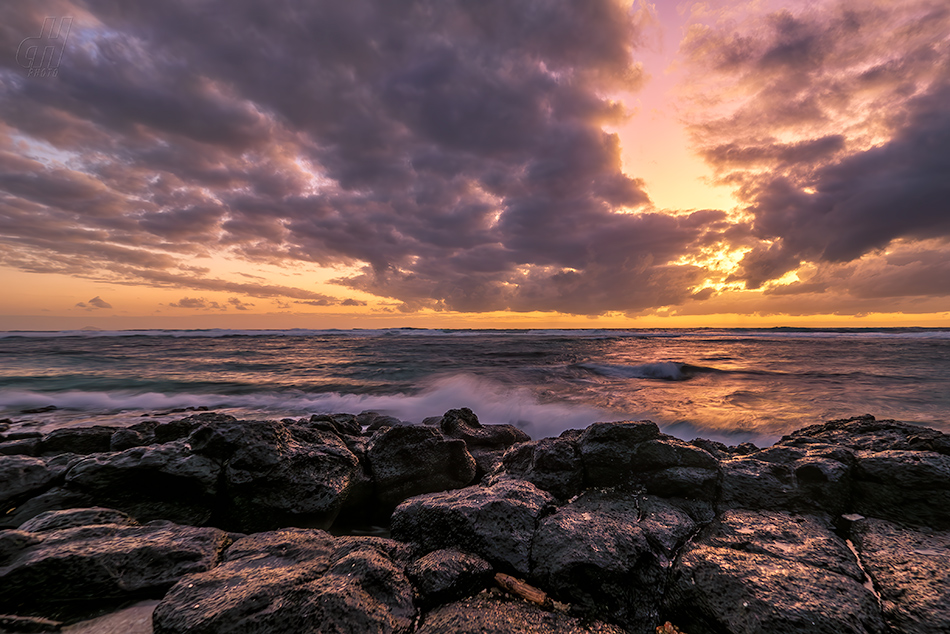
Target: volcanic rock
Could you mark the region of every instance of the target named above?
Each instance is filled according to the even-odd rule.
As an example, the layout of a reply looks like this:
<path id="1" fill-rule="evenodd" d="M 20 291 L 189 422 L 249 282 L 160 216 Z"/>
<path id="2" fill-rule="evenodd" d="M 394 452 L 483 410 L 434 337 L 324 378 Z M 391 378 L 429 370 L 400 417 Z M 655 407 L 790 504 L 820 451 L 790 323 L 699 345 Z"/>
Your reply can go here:
<path id="1" fill-rule="evenodd" d="M 334 538 L 322 530 L 287 529 L 251 535 L 234 543 L 220 566 L 210 571 L 185 577 L 171 589 L 155 610 L 153 620 L 155 634 L 171 634 L 199 632 L 333 632 L 359 634 L 370 632 L 408 633 L 416 616 L 412 587 L 402 572 L 407 558 L 407 547 L 390 540 L 367 537 Z"/>
<path id="2" fill-rule="evenodd" d="M 52 483 L 55 477 L 45 461 L 39 458 L 17 455 L 1 455 L 0 461 L 0 506 L 4 512 L 12 505 L 44 490 Z"/>
<path id="3" fill-rule="evenodd" d="M 494 573 L 490 564 L 480 557 L 455 549 L 445 549 L 431 552 L 412 563 L 407 569 L 407 575 L 422 595 L 426 603 L 433 604 L 444 603 L 472 595 L 487 587 L 491 581 Z"/>
<path id="4" fill-rule="evenodd" d="M 42 513 L 20 525 L 18 530 L 33 533 L 37 533 L 89 525 L 106 524 L 133 526 L 139 523 L 126 514 L 116 510 L 98 507 L 49 511 Z"/>
<path id="5" fill-rule="evenodd" d="M 505 453 L 502 461 L 503 473 L 517 479 L 529 481 L 539 488 L 549 492 L 559 499 L 566 500 L 576 495 L 582 490 L 584 478 L 583 462 L 575 441 L 568 438 L 548 438 L 539 440 L 521 443 L 514 446 Z"/>
<path id="6" fill-rule="evenodd" d="M 22 531 L 3 531 L 0 536 L 2 559 L 0 565 L 0 611 L 48 616 L 82 613 L 103 602 L 150 596 L 159 597 L 184 574 L 207 570 L 214 566 L 229 541 L 228 535 L 219 529 L 179 526 L 166 522 L 159 526 L 133 526 L 109 524 L 90 525 L 33 533 Z M 13 541 L 18 547 L 9 547 Z"/>
<path id="7" fill-rule="evenodd" d="M 118 428 L 103 426 L 64 428 L 54 430 L 42 437 L 37 448 L 38 455 L 49 456 L 64 453 L 70 453 L 83 455 L 110 451 L 111 438 Z"/>
<path id="8" fill-rule="evenodd" d="M 600 422 L 590 425 L 580 436 L 577 442 L 586 472 L 586 485 L 590 487 L 607 486 L 614 486 L 634 469 L 636 448 L 642 443 L 657 438 L 660 433 L 656 424 L 650 421 L 622 421 L 620 422 Z"/>
<path id="9" fill-rule="evenodd" d="M 934 634 L 950 632 L 950 531 L 913 530 L 882 520 L 868 518 L 859 520 L 852 525 L 851 534 L 865 569 L 872 579 L 881 596 L 885 619 L 894 630 L 903 634 Z"/>
<path id="10" fill-rule="evenodd" d="M 479 555 L 501 570 L 514 573 L 523 578 L 529 574 L 531 544 L 539 518 L 551 508 L 554 498 L 528 482 L 513 480 L 503 480 L 492 486 L 474 486 L 459 490 L 417 496 L 406 501 L 397 508 L 391 517 L 391 531 L 393 538 L 414 543 L 425 552 L 446 548 L 459 548 Z"/>
<path id="11" fill-rule="evenodd" d="M 832 532 L 826 519 L 818 516 L 804 516 L 781 512 L 729 510 L 684 549 L 674 566 L 666 602 L 666 611 L 683 630 L 692 634 L 719 634 L 723 632 L 740 632 L 749 634 L 834 632 L 877 633 L 886 630 L 875 595 L 863 585 L 864 574 L 846 543 Z"/>
<path id="12" fill-rule="evenodd" d="M 464 487 L 472 482 L 476 473 L 476 464 L 462 440 L 446 439 L 440 431 L 426 426 L 394 426 L 378 431 L 372 438 L 368 448 L 367 455 L 379 502 L 385 509 L 391 509 L 404 500 L 416 495 Z"/>
<path id="13" fill-rule="evenodd" d="M 223 512 L 229 525 L 238 530 L 250 531 L 271 529 L 279 526 L 300 525 L 329 527 L 339 513 L 361 470 L 359 461 L 336 434 L 295 424 L 271 421 L 223 422 L 215 421 L 196 428 L 188 437 L 188 442 L 196 454 L 224 465 L 222 480 Z"/>
<path id="14" fill-rule="evenodd" d="M 66 487 L 88 494 L 99 504 L 124 511 L 139 520 L 166 519 L 186 524 L 199 525 L 211 518 L 221 467 L 211 459 L 193 452 L 188 444 L 180 440 L 162 444 L 131 448 L 122 452 L 93 454 L 75 463 L 66 474 Z"/>
<path id="15" fill-rule="evenodd" d="M 625 634 L 621 628 L 597 621 L 586 621 L 561 613 L 549 611 L 530 603 L 494 594 L 483 594 L 441 607 L 425 616 L 416 634 Z"/>

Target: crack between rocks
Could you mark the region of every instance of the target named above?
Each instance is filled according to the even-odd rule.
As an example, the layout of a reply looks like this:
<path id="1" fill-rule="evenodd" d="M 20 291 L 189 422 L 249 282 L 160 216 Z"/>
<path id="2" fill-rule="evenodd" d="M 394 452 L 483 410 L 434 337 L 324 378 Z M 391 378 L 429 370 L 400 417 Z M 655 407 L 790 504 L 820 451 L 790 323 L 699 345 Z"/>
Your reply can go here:
<path id="1" fill-rule="evenodd" d="M 845 542 L 850 551 L 855 555 L 856 562 L 864 577 L 862 585 L 872 593 L 875 597 L 883 618 L 884 610 L 883 601 L 881 596 L 874 584 L 873 578 L 868 573 L 864 566 L 859 552 L 850 538 L 846 538 Z"/>

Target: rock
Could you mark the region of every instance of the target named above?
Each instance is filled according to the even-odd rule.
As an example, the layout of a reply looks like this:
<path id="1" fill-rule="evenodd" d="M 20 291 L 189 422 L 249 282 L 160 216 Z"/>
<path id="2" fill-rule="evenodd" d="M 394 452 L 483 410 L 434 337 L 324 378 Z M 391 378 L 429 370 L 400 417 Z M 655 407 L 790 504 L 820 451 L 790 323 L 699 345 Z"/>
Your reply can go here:
<path id="1" fill-rule="evenodd" d="M 587 622 L 565 614 L 549 611 L 530 603 L 498 595 L 483 594 L 437 608 L 424 617 L 417 634 L 624 634 L 621 628 L 597 621 Z"/>
<path id="2" fill-rule="evenodd" d="M 588 614 L 620 624 L 627 630 L 639 634 L 653 634 L 659 622 L 659 602 L 662 594 L 669 555 L 696 527 L 686 513 L 659 515 L 655 504 L 648 528 L 667 538 L 672 530 L 679 534 L 679 539 L 667 540 L 662 555 L 656 552 L 640 520 L 641 510 L 636 496 L 622 491 L 588 490 L 575 500 L 541 520 L 531 550 L 533 576 L 541 586 L 554 593 L 559 600 L 573 604 Z M 662 520 L 675 522 L 672 526 L 660 526 Z"/>
<path id="3" fill-rule="evenodd" d="M 853 510 L 864 515 L 901 523 L 907 523 L 944 530 L 950 529 L 950 455 L 930 451 L 886 450 L 877 452 L 859 452 L 855 473 Z"/>
<path id="4" fill-rule="evenodd" d="M 188 444 L 181 440 L 167 443 L 133 448 L 117 453 L 92 454 L 76 462 L 66 474 L 66 487 L 89 495 L 99 504 L 124 511 L 139 520 L 166 519 L 185 524 L 199 525 L 208 521 L 214 509 L 221 467 L 211 459 L 193 452 Z"/>
<path id="5" fill-rule="evenodd" d="M 462 440 L 446 439 L 441 432 L 430 427 L 418 426 L 395 426 L 379 431 L 374 435 L 368 448 L 367 455 L 380 504 L 387 509 L 393 508 L 405 499 L 421 494 L 460 488 L 472 482 L 476 473 L 476 464 Z"/>
<path id="6" fill-rule="evenodd" d="M 701 448 L 720 460 L 731 457 L 732 451 L 723 443 L 707 439 L 697 438 L 690 441 L 691 445 Z"/>
<path id="7" fill-rule="evenodd" d="M 516 443 L 529 441 L 530 437 L 525 432 L 510 424 L 490 425 L 482 425 L 475 414 L 468 408 L 448 410 L 439 422 L 439 428 L 446 437 L 464 440 L 470 449 L 477 447 L 496 450 L 508 448 Z"/>
<path id="8" fill-rule="evenodd" d="M 480 557 L 454 549 L 446 549 L 433 551 L 412 563 L 407 569 L 407 576 L 421 593 L 426 603 L 432 605 L 453 601 L 472 595 L 485 588 L 490 584 L 494 573 L 490 564 Z"/>
<path id="9" fill-rule="evenodd" d="M 45 512 L 23 523 L 18 529 L 22 531 L 37 533 L 89 525 L 108 524 L 131 526 L 139 524 L 135 520 L 126 514 L 116 510 L 98 507 L 49 511 Z"/>
<path id="10" fill-rule="evenodd" d="M 620 422 L 603 422 L 595 423 L 587 428 L 578 439 L 578 448 L 582 457 L 586 475 L 585 483 L 588 487 L 607 486 L 614 486 L 633 469 L 635 451 L 641 443 L 657 438 L 660 432 L 656 424 L 650 421 L 622 421 Z"/>
<path id="11" fill-rule="evenodd" d="M 109 447 L 104 451 L 120 452 L 130 448 L 142 446 L 150 444 L 154 441 L 154 433 L 134 430 L 129 428 L 117 429 L 110 438 Z"/>
<path id="12" fill-rule="evenodd" d="M 32 439 L 39 440 L 43 436 L 42 432 L 26 430 L 10 432 L 4 434 L 4 439 L 8 441 L 28 439 Z"/>
<path id="13" fill-rule="evenodd" d="M 41 492 L 48 487 L 54 479 L 54 475 L 47 465 L 45 461 L 39 458 L 17 455 L 2 455 L 0 459 L 0 511 L 6 511 L 20 501 Z"/>
<path id="14" fill-rule="evenodd" d="M 174 421 L 161 422 L 154 426 L 150 425 L 143 430 L 137 426 L 131 426 L 135 430 L 153 434 L 155 443 L 161 444 L 187 438 L 192 432 L 203 425 L 236 423 L 238 419 L 229 415 L 208 412 L 193 415 Z"/>
<path id="15" fill-rule="evenodd" d="M 892 420 L 877 421 L 873 416 L 867 415 L 848 419 L 837 420 L 800 429 L 781 439 L 778 444 L 799 444 L 810 441 L 815 441 L 847 447 L 853 450 L 875 452 L 896 450 L 907 451 L 930 451 L 950 455 L 950 436 L 936 430 Z"/>
<path id="16" fill-rule="evenodd" d="M 6 515 L 0 516 L 0 529 L 7 528 L 16 528 L 32 518 L 44 512 L 71 508 L 90 507 L 95 505 L 95 501 L 90 496 L 76 491 L 72 491 L 59 487 L 55 487 L 23 502 L 14 509 L 10 510 Z"/>
<path id="17" fill-rule="evenodd" d="M 373 432 L 395 426 L 405 425 L 405 423 L 397 418 L 392 416 L 386 415 L 371 411 L 364 411 L 356 417 L 358 423 L 361 427 L 365 427 L 367 432 Z"/>
<path id="18" fill-rule="evenodd" d="M 505 453 L 502 462 L 504 472 L 515 478 L 529 481 L 539 488 L 549 492 L 561 500 L 566 500 L 578 494 L 582 489 L 584 477 L 583 463 L 575 442 L 566 438 L 548 438 L 539 440 L 521 443 L 514 446 Z"/>
<path id="19" fill-rule="evenodd" d="M 319 429 L 323 429 L 327 431 L 332 431 L 342 436 L 360 436 L 362 433 L 362 426 L 365 424 L 361 422 L 360 416 L 355 416 L 348 414 L 334 414 L 330 415 L 323 414 L 319 415 L 312 415 L 309 420 L 309 424 L 314 425 Z"/>
<path id="20" fill-rule="evenodd" d="M 238 530 L 256 531 L 291 525 L 329 527 L 337 517 L 361 472 L 359 461 L 336 434 L 296 424 L 271 421 L 215 422 L 197 427 L 187 438 L 195 453 L 223 464 L 224 510 L 228 525 Z"/>
<path id="21" fill-rule="evenodd" d="M 804 634 L 819 632 L 879 633 L 886 630 L 876 598 L 862 583 L 864 575 L 845 542 L 832 533 L 826 520 L 816 516 L 798 516 L 787 513 L 730 510 L 687 545 L 674 565 L 665 607 L 666 616 L 691 634 L 718 634 L 722 632 Z"/>
<path id="22" fill-rule="evenodd" d="M 21 414 L 27 414 L 44 413 L 58 410 L 59 408 L 53 405 L 46 406 L 26 409 L 20 411 Z"/>
<path id="23" fill-rule="evenodd" d="M 361 634 L 369 632 L 409 633 L 416 615 L 412 587 L 402 572 L 408 555 L 406 547 L 390 540 L 367 537 L 334 538 L 320 530 L 286 529 L 281 531 L 258 533 L 235 542 L 221 565 L 210 571 L 185 577 L 170 590 L 154 611 L 154 634 L 205 632 L 331 632 Z"/>
<path id="24" fill-rule="evenodd" d="M 83 455 L 110 451 L 111 438 L 118 428 L 102 426 L 93 426 L 91 427 L 83 427 L 63 428 L 54 430 L 42 437 L 37 448 L 38 455 L 49 456 L 64 453 L 70 453 Z"/>
<path id="25" fill-rule="evenodd" d="M 865 569 L 872 579 L 881 596 L 885 618 L 894 631 L 904 634 L 934 634 L 950 632 L 950 531 L 938 532 L 905 528 L 883 520 L 867 518 L 856 521 L 850 532 Z"/>
<path id="26" fill-rule="evenodd" d="M 479 555 L 501 570 L 526 578 L 530 569 L 530 548 L 538 520 L 550 507 L 555 498 L 525 481 L 503 480 L 491 487 L 475 486 L 460 490 L 417 496 L 406 501 L 397 508 L 391 517 L 391 534 L 396 539 L 417 544 L 424 552 L 448 548 L 459 548 Z"/>
<path id="27" fill-rule="evenodd" d="M 63 626 L 62 622 L 40 617 L 34 617 L 10 615 L 0 615 L 0 631 L 7 632 L 38 633 L 55 632 L 59 632 Z"/>
<path id="28" fill-rule="evenodd" d="M 215 528 L 197 528 L 168 524 L 161 526 L 92 525 L 35 533 L 11 530 L 1 534 L 29 535 L 35 540 L 11 555 L 0 570 L 0 584 L 5 590 L 0 596 L 0 609 L 21 614 L 37 614 L 45 616 L 70 615 L 85 612 L 102 603 L 146 596 L 160 596 L 183 575 L 206 570 L 214 566 L 229 542 L 227 534 Z"/>
<path id="29" fill-rule="evenodd" d="M 825 513 L 836 515 L 846 511 L 851 501 L 855 457 L 852 451 L 835 445 L 812 443 L 805 447 L 777 446 L 722 461 L 721 507 L 788 511 L 807 513 Z"/>
<path id="30" fill-rule="evenodd" d="M 23 438 L 21 439 L 7 440 L 0 443 L 0 455 L 19 455 L 34 456 L 38 454 L 39 438 Z"/>

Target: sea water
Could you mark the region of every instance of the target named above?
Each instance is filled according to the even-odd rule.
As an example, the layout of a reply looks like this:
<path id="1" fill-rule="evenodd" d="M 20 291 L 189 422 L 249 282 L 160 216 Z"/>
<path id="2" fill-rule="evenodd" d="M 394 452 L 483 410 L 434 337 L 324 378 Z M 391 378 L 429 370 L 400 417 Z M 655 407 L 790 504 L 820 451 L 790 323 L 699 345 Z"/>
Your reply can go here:
<path id="1" fill-rule="evenodd" d="M 182 417 L 181 409 L 203 407 L 249 419 L 300 417 L 316 413 L 376 411 L 416 423 L 452 408 L 470 407 L 483 423 L 513 423 L 536 439 L 604 420 L 653 420 L 666 432 L 685 439 L 701 436 L 733 444 L 750 440 L 762 446 L 799 427 L 867 413 L 950 431 L 950 329 L 440 330 L 369 330 L 37 332 L 0 332 L 0 418 L 44 430 L 67 425 L 128 424 L 144 419 Z M 51 406 L 57 409 L 45 412 L 24 412 Z"/>

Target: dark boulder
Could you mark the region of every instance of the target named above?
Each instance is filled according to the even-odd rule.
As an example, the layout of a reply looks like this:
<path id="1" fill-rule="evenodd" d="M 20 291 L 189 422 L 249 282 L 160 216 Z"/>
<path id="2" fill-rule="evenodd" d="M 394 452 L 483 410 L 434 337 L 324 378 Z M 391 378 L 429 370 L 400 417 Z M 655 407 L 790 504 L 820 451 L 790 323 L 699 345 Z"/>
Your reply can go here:
<path id="1" fill-rule="evenodd" d="M 77 427 L 56 429 L 43 436 L 38 445 L 37 450 L 37 455 L 48 456 L 64 453 L 78 454 L 83 455 L 110 451 L 111 440 L 118 427 L 92 426 L 90 427 Z"/>
<path id="2" fill-rule="evenodd" d="M 597 621 L 584 621 L 566 614 L 546 610 L 533 604 L 496 594 L 486 593 L 435 609 L 424 617 L 417 634 L 625 634 L 621 628 Z"/>
<path id="3" fill-rule="evenodd" d="M 320 530 L 287 529 L 279 531 L 259 533 L 237 541 L 228 551 L 223 563 L 215 569 L 186 577 L 171 589 L 155 610 L 153 620 L 155 634 L 215 632 L 275 632 L 398 633 L 409 632 L 416 616 L 412 587 L 403 572 L 407 556 L 406 547 L 390 540 L 366 537 L 335 538 Z"/>
<path id="4" fill-rule="evenodd" d="M 99 507 L 91 507 L 49 511 L 42 513 L 20 525 L 18 530 L 28 532 L 37 533 L 89 525 L 106 524 L 134 526 L 139 523 L 126 514 L 116 510 Z"/>
<path id="5" fill-rule="evenodd" d="M 117 453 L 93 454 L 76 462 L 66 474 L 66 487 L 88 495 L 99 504 L 124 511 L 139 520 L 166 519 L 185 524 L 199 525 L 208 521 L 214 508 L 221 468 L 215 461 L 193 452 L 188 444 L 182 441 L 133 448 Z"/>
<path id="6" fill-rule="evenodd" d="M 505 453 L 502 462 L 502 472 L 515 478 L 529 481 L 539 488 L 549 492 L 561 500 L 566 500 L 578 494 L 583 489 L 584 471 L 580 453 L 575 442 L 567 438 L 547 438 L 539 440 L 521 443 L 514 446 Z"/>
<path id="7" fill-rule="evenodd" d="M 817 516 L 799 516 L 781 512 L 729 510 L 686 546 L 674 565 L 665 605 L 667 616 L 690 634 L 720 634 L 727 632 L 754 634 L 812 634 L 816 632 L 866 634 L 886 631 L 876 596 L 863 585 L 864 574 L 846 543 L 833 533 L 827 520 Z"/>
<path id="8" fill-rule="evenodd" d="M 360 417 L 349 414 L 315 414 L 310 417 L 308 422 L 309 426 L 326 431 L 331 431 L 341 436 L 361 436 L 363 423 Z"/>
<path id="9" fill-rule="evenodd" d="M 494 471 L 501 462 L 505 451 L 514 444 L 529 441 L 530 437 L 524 432 L 511 424 L 497 425 L 482 425 L 475 414 L 468 408 L 448 410 L 439 421 L 438 426 L 445 437 L 459 439 L 465 442 L 469 452 L 475 460 L 477 469 L 476 478 L 479 479 Z"/>
<path id="10" fill-rule="evenodd" d="M 784 445 L 779 445 L 722 461 L 721 507 L 788 511 L 806 513 L 825 513 L 836 515 L 846 511 L 851 503 L 855 457 L 852 450 L 838 446 L 815 442 L 801 447 Z"/>
<path id="11" fill-rule="evenodd" d="M 880 594 L 885 618 L 894 631 L 904 634 L 946 634 L 950 629 L 950 532 L 908 529 L 886 521 L 868 518 L 856 521 L 851 528 L 851 535 L 866 570 Z"/>
<path id="12" fill-rule="evenodd" d="M 950 455 L 932 451 L 886 450 L 875 452 L 859 452 L 855 473 L 853 510 L 861 514 L 901 523 L 907 523 L 944 530 L 950 529 Z"/>
<path id="13" fill-rule="evenodd" d="M 892 420 L 875 420 L 874 416 L 866 415 L 847 419 L 837 420 L 800 429 L 782 438 L 778 444 L 787 444 L 800 445 L 810 442 L 818 442 L 838 445 L 857 451 L 877 452 L 894 450 L 909 451 L 930 451 L 950 455 L 950 435 L 928 428 Z"/>
<path id="14" fill-rule="evenodd" d="M 525 481 L 503 480 L 492 486 L 473 486 L 460 490 L 417 496 L 406 501 L 397 508 L 391 517 L 391 532 L 394 539 L 415 543 L 425 552 L 447 548 L 459 548 L 479 555 L 504 572 L 513 572 L 523 578 L 528 575 L 531 544 L 539 518 L 552 507 L 554 497 Z"/>
<path id="15" fill-rule="evenodd" d="M 45 512 L 65 509 L 80 508 L 95 506 L 96 501 L 89 495 L 59 487 L 54 487 L 25 501 L 4 515 L 0 516 L 0 529 L 11 528 L 17 528 L 25 522 Z"/>
<path id="16" fill-rule="evenodd" d="M 540 586 L 550 591 L 561 600 L 575 605 L 587 614 L 610 620 L 637 634 L 652 634 L 658 624 L 658 612 L 665 574 L 661 562 L 640 525 L 640 509 L 635 495 L 616 491 L 589 490 L 567 505 L 541 520 L 531 548 L 533 577 Z M 684 534 L 693 528 L 693 523 L 684 515 L 689 525 Z"/>
<path id="17" fill-rule="evenodd" d="M 38 452 L 38 448 L 40 440 L 39 438 L 24 438 L 20 439 L 16 439 L 0 442 L 0 455 L 15 455 L 36 456 Z"/>
<path id="18" fill-rule="evenodd" d="M 110 438 L 109 446 L 105 451 L 118 452 L 135 447 L 151 444 L 155 439 L 153 433 L 149 432 L 139 431 L 128 428 L 123 428 L 115 431 Z"/>
<path id="19" fill-rule="evenodd" d="M 391 509 L 407 498 L 417 495 L 464 487 L 472 482 L 476 473 L 476 466 L 463 441 L 455 439 L 446 439 L 440 431 L 426 426 L 394 426 L 379 431 L 372 438 L 367 451 L 367 456 L 379 501 L 383 509 Z"/>
<path id="20" fill-rule="evenodd" d="M 615 486 L 634 469 L 636 450 L 641 443 L 658 438 L 660 433 L 656 424 L 650 421 L 622 421 L 620 422 L 602 422 L 591 424 L 580 436 L 577 441 L 585 469 L 586 485 L 590 487 L 607 486 Z"/>
<path id="21" fill-rule="evenodd" d="M 225 498 L 222 511 L 230 528 L 247 531 L 265 530 L 287 525 L 329 527 L 336 518 L 359 478 L 361 467 L 358 459 L 349 450 L 337 434 L 297 424 L 271 421 L 210 422 L 197 428 L 189 435 L 188 442 L 195 453 L 224 465 L 221 496 Z"/>
<path id="22" fill-rule="evenodd" d="M 0 610 L 21 614 L 36 614 L 55 617 L 84 613 L 100 604 L 142 597 L 159 597 L 182 576 L 212 568 L 229 542 L 227 533 L 213 528 L 197 528 L 164 523 L 159 526 L 136 526 L 101 524 L 32 533 L 21 531 L 4 531 L 0 536 L 5 542 L 20 538 L 23 546 L 12 553 L 10 548 L 3 548 L 7 553 L 0 571 Z"/>
<path id="23" fill-rule="evenodd" d="M 33 457 L 17 455 L 0 455 L 0 512 L 4 512 L 19 502 L 39 493 L 48 488 L 54 480 L 55 475 L 43 459 Z"/>
<path id="24" fill-rule="evenodd" d="M 10 615 L 0 615 L 0 632 L 19 633 L 37 633 L 46 634 L 50 632 L 60 632 L 64 624 L 60 621 L 38 617 Z"/>
<path id="25" fill-rule="evenodd" d="M 431 552 L 412 563 L 407 569 L 408 577 L 419 591 L 426 604 L 435 605 L 460 599 L 474 594 L 485 588 L 491 583 L 494 574 L 491 565 L 480 557 L 455 549 L 445 549 Z"/>

